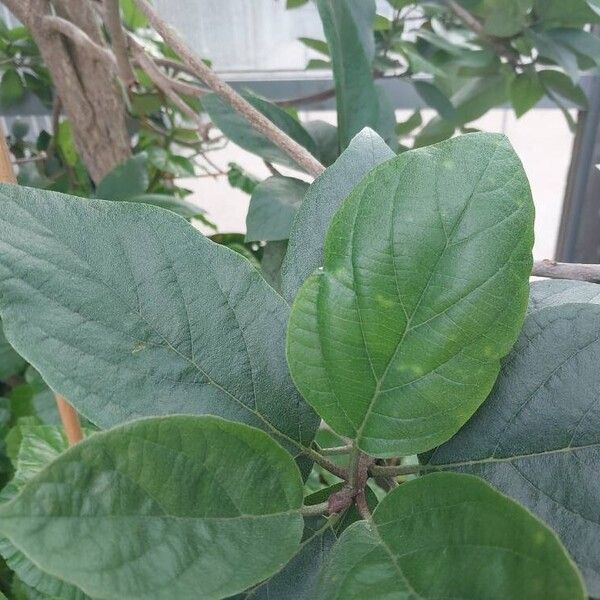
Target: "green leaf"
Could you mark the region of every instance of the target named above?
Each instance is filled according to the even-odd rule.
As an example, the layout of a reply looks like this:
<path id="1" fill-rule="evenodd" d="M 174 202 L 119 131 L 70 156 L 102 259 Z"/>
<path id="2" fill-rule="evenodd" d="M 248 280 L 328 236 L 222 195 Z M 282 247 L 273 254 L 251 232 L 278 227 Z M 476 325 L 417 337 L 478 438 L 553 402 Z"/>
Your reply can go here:
<path id="1" fill-rule="evenodd" d="M 287 0 L 286 3 L 286 8 L 289 9 L 293 9 L 302 6 L 308 2 L 308 0 Z"/>
<path id="2" fill-rule="evenodd" d="M 398 598 L 432 600 L 442 598 L 467 598 L 493 600 L 535 600 L 546 598 L 557 600 L 584 600 L 585 594 L 580 576 L 553 532 L 515 502 L 507 498 L 476 477 L 452 474 L 434 474 L 405 483 L 385 497 L 375 510 L 371 522 L 359 521 L 346 530 L 334 547 L 319 580 L 316 600 L 362 600 L 366 598 Z"/>
<path id="3" fill-rule="evenodd" d="M 268 242 L 263 248 L 262 259 L 260 265 L 262 273 L 265 279 L 277 292 L 281 292 L 281 268 L 288 246 L 287 240 Z"/>
<path id="4" fill-rule="evenodd" d="M 393 110 L 381 102 L 380 93 L 373 82 L 372 69 L 374 50 L 373 24 L 375 17 L 375 0 L 317 0 L 317 5 L 331 54 L 335 82 L 340 148 L 345 149 L 353 137 L 365 127 L 370 127 L 379 133 L 389 143 L 393 138 L 393 125 L 390 130 L 390 120 L 393 120 Z"/>
<path id="5" fill-rule="evenodd" d="M 545 32 L 545 35 L 549 37 L 555 42 L 568 48 L 580 55 L 589 59 L 598 66 L 600 65 L 600 39 L 597 34 L 579 29 L 571 28 L 556 28 Z"/>
<path id="6" fill-rule="evenodd" d="M 508 140 L 500 134 L 474 134 L 458 137 L 432 147 L 410 151 L 373 169 L 338 209 L 325 239 L 324 266 L 305 282 L 294 302 L 288 327 L 287 354 L 292 377 L 303 396 L 338 434 L 355 439 L 360 449 L 377 457 L 408 455 L 431 448 L 451 437 L 471 416 L 488 395 L 500 369 L 500 360 L 515 342 L 526 310 L 533 238 L 533 205 L 526 175 Z"/>
<path id="7" fill-rule="evenodd" d="M 451 102 L 439 88 L 430 82 L 419 80 L 413 80 L 413 84 L 416 90 L 419 95 L 427 105 L 436 110 L 443 119 L 455 120 L 455 109 Z"/>
<path id="8" fill-rule="evenodd" d="M 545 32 L 539 33 L 532 30 L 528 30 L 527 35 L 541 56 L 546 58 L 562 68 L 574 84 L 577 84 L 579 77 L 577 58 L 576 54 L 568 47 L 560 43 L 556 43 L 554 39 Z"/>
<path id="9" fill-rule="evenodd" d="M 500 2 L 497 0 L 484 0 L 483 12 L 484 16 L 483 27 L 486 34 L 498 37 L 509 37 L 517 35 L 526 26 L 528 19 L 528 14 L 532 7 L 533 0 L 503 0 Z"/>
<path id="10" fill-rule="evenodd" d="M 543 70 L 538 73 L 541 82 L 549 95 L 553 97 L 557 95 L 575 104 L 579 108 L 585 110 L 588 105 L 587 98 L 581 87 L 574 85 L 568 77 L 559 71 L 553 70 Z"/>
<path id="11" fill-rule="evenodd" d="M 42 568 L 70 581 L 90 596 L 111 599 L 219 599 L 241 591 L 278 571 L 297 551 L 302 532 L 302 482 L 297 468 L 287 453 L 264 433 L 246 426 L 211 417 L 175 416 L 142 420 L 95 435 L 73 447 L 29 482 L 16 498 L 1 507 L 0 530 L 32 560 Z"/>
<path id="12" fill-rule="evenodd" d="M 109 427 L 135 417 L 176 413 L 213 414 L 259 426 L 289 442 L 289 449 L 312 440 L 317 423 L 315 415 L 295 391 L 284 359 L 284 339 L 289 307 L 245 258 L 207 239 L 183 219 L 170 212 L 144 204 L 75 198 L 51 192 L 4 185 L 0 189 L 3 206 L 0 223 L 2 316 L 8 338 L 38 370 L 52 389 L 66 396 L 78 411 L 100 427 Z"/>
<path id="13" fill-rule="evenodd" d="M 328 166 L 332 165 L 339 155 L 338 134 L 337 127 L 321 120 L 303 122 L 305 128 L 314 140 L 317 150 L 317 157 L 323 165 Z"/>
<path id="14" fill-rule="evenodd" d="M 334 213 L 348 194 L 373 167 L 393 157 L 394 153 L 374 131 L 365 129 L 355 137 L 334 164 L 330 167 L 311 184 L 293 223 L 289 238 L 288 250 L 282 266 L 281 283 L 284 297 L 291 302 L 302 284 L 315 269 L 323 264 L 323 247 L 326 233 Z"/>
<path id="15" fill-rule="evenodd" d="M 96 189 L 96 197 L 109 200 L 126 200 L 130 198 L 144 193 L 148 187 L 149 183 L 149 178 L 147 168 L 148 155 L 145 153 L 141 153 L 134 156 L 116 167 L 111 171 L 101 180 Z"/>
<path id="16" fill-rule="evenodd" d="M 540 99 L 544 96 L 545 91 L 536 71 L 525 71 L 514 78 L 511 83 L 510 88 L 510 98 L 517 117 L 520 117 L 536 105 Z"/>
<path id="17" fill-rule="evenodd" d="M 285 153 L 281 149 L 252 127 L 245 118 L 238 113 L 215 94 L 211 93 L 202 96 L 202 104 L 215 125 L 233 142 L 242 148 L 268 161 L 292 167 L 298 170 L 298 165 Z M 311 154 L 316 155 L 317 151 L 313 139 L 298 121 L 283 109 L 254 95 L 248 93 L 243 95 L 245 99 L 283 131 L 308 150 Z"/>
<path id="18" fill-rule="evenodd" d="M 149 147 L 147 155 L 149 163 L 161 171 L 163 171 L 179 177 L 194 176 L 194 165 L 185 157 L 176 155 L 170 151 L 157 146 Z"/>
<path id="19" fill-rule="evenodd" d="M 182 198 L 165 194 L 142 194 L 138 196 L 127 198 L 127 202 L 139 202 L 159 207 L 173 212 L 187 219 L 196 218 L 205 221 L 205 214 L 203 210 L 193 203 Z"/>
<path id="20" fill-rule="evenodd" d="M 245 241 L 272 241 L 288 239 L 291 225 L 298 208 L 302 201 L 308 187 L 308 183 L 291 177 L 275 176 L 269 178 L 258 184 L 253 191 L 246 219 L 247 232 L 245 237 Z"/>
<path id="21" fill-rule="evenodd" d="M 56 144 L 65 163 L 73 168 L 78 163 L 78 154 L 75 145 L 73 135 L 73 130 L 71 122 L 66 120 L 59 123 L 58 131 L 55 137 Z"/>
<path id="22" fill-rule="evenodd" d="M 10 377 L 19 373 L 25 368 L 26 362 L 12 347 L 5 337 L 3 329 L 2 323 L 0 320 L 0 380 L 5 380 Z"/>
<path id="23" fill-rule="evenodd" d="M 244 169 L 234 162 L 230 162 L 228 165 L 229 169 L 227 173 L 227 178 L 229 183 L 233 188 L 241 190 L 250 195 L 259 182 L 258 179 L 244 170 Z"/>
<path id="24" fill-rule="evenodd" d="M 305 37 L 301 37 L 297 39 L 302 43 L 309 48 L 314 50 L 326 56 L 330 56 L 328 45 L 326 41 Z"/>
<path id="25" fill-rule="evenodd" d="M 16 104 L 22 100 L 25 94 L 25 88 L 20 76 L 16 70 L 11 68 L 4 72 L 0 81 L 0 105 L 4 108 L 10 107 Z"/>
<path id="26" fill-rule="evenodd" d="M 599 22 L 598 13 L 590 8 L 593 0 L 567 0 L 535 0 L 534 5 L 535 13 L 546 26 L 580 26 L 590 23 Z"/>
<path id="27" fill-rule="evenodd" d="M 594 293 L 595 303 L 572 303 L 586 298 L 579 288 L 570 292 L 556 290 L 541 300 L 527 318 L 520 338 L 513 351 L 505 360 L 501 374 L 491 395 L 475 415 L 453 439 L 433 452 L 427 461 L 431 466 L 463 470 L 483 477 L 525 505 L 555 530 L 580 567 L 591 596 L 600 596 L 600 488 L 598 484 L 597 467 L 600 456 L 600 405 L 596 391 L 600 385 L 600 376 L 597 365 L 600 354 L 600 307 L 598 303 L 598 286 L 591 284 L 595 289 L 585 290 L 585 294 Z"/>
<path id="28" fill-rule="evenodd" d="M 528 310 L 528 314 L 547 307 L 570 303 L 587 303 L 600 304 L 600 285 L 581 281 L 559 280 L 544 280 L 533 282 L 530 287 L 530 296 Z"/>
<path id="29" fill-rule="evenodd" d="M 401 136 L 405 136 L 410 134 L 413 130 L 421 126 L 422 122 L 422 117 L 420 111 L 416 110 L 407 120 L 397 123 L 395 130 L 397 135 Z"/>
<path id="30" fill-rule="evenodd" d="M 144 15 L 137 7 L 134 0 L 119 0 L 122 18 L 123 22 L 128 29 L 133 30 L 139 29 L 147 26 L 147 20 Z"/>

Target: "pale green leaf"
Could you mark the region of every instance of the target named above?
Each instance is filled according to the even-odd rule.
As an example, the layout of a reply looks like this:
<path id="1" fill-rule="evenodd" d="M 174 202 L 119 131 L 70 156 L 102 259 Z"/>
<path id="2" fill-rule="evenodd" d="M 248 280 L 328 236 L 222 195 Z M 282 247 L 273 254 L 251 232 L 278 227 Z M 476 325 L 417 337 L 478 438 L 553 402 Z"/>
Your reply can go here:
<path id="1" fill-rule="evenodd" d="M 148 187 L 149 183 L 149 179 L 147 169 L 147 163 L 148 157 L 146 153 L 141 153 L 132 157 L 112 170 L 101 180 L 96 189 L 96 197 L 109 200 L 126 200 L 144 193 Z"/>
<path id="2" fill-rule="evenodd" d="M 374 131 L 365 129 L 355 137 L 333 165 L 329 168 L 311 184 L 295 219 L 290 233 L 288 249 L 282 268 L 281 279 L 283 294 L 288 301 L 292 301 L 301 285 L 316 268 L 322 265 L 323 257 L 323 246 L 326 233 L 334 213 L 348 194 L 374 166 L 393 157 L 394 153 Z"/>
<path id="3" fill-rule="evenodd" d="M 414 600 L 462 599 L 493 600 L 584 600 L 585 592 L 580 576 L 554 533 L 515 502 L 504 496 L 476 477 L 453 474 L 433 474 L 403 484 L 384 498 L 375 510 L 371 522 L 359 521 L 346 530 L 334 547 L 318 582 L 316 600 L 362 600 L 366 598 Z"/>
<path id="4" fill-rule="evenodd" d="M 471 416 L 488 395 L 500 369 L 500 361 L 516 340 L 526 309 L 533 237 L 533 206 L 529 186 L 520 161 L 504 135 L 476 133 L 455 138 L 432 147 L 410 151 L 373 169 L 342 205 L 332 221 L 325 243 L 324 266 L 305 282 L 294 302 L 288 328 L 287 355 L 293 379 L 303 396 L 338 434 L 354 439 L 362 450 L 377 457 L 408 455 L 431 448 L 451 437 Z"/>
<path id="5" fill-rule="evenodd" d="M 258 184 L 253 190 L 246 219 L 246 241 L 272 241 L 288 239 L 292 222 L 305 194 L 308 187 L 308 183 L 291 177 L 273 176 Z"/>
<path id="6" fill-rule="evenodd" d="M 100 427 L 109 427 L 135 417 L 175 413 L 214 414 L 258 426 L 288 441 L 296 454 L 298 443 L 310 443 L 318 421 L 294 389 L 284 358 L 284 338 L 289 308 L 245 258 L 209 240 L 174 213 L 140 203 L 80 199 L 51 192 L 5 185 L 0 190 L 3 208 L 0 218 L 2 316 L 8 340 L 35 366 L 52 389 L 64 395 L 85 416 Z"/>
<path id="7" fill-rule="evenodd" d="M 38 566 L 77 585 L 88 595 L 108 600 L 219 599 L 241 591 L 278 571 L 297 551 L 303 526 L 299 510 L 302 504 L 302 482 L 297 468 L 287 453 L 262 431 L 213 417 L 174 416 L 137 421 L 91 437 L 70 449 L 32 479 L 15 498 L 0 508 L 0 530 Z"/>
<path id="8" fill-rule="evenodd" d="M 255 154 L 268 161 L 292 167 L 298 169 L 299 167 L 294 161 L 275 144 L 253 128 L 248 121 L 215 94 L 211 93 L 202 96 L 202 104 L 216 126 L 233 142 L 245 150 Z M 317 150 L 313 139 L 298 121 L 283 109 L 250 93 L 243 95 L 245 99 L 289 136 L 308 150 L 311 154 L 316 155 Z"/>
<path id="9" fill-rule="evenodd" d="M 536 71 L 526 71 L 516 76 L 512 81 L 510 87 L 510 100 L 518 118 L 534 107 L 544 95 L 545 91 L 543 86 Z"/>

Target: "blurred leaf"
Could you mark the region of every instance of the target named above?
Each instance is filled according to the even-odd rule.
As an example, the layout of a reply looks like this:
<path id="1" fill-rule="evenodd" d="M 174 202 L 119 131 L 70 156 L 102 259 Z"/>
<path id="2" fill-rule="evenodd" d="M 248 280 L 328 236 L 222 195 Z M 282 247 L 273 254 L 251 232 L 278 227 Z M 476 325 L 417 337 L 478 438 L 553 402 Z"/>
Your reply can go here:
<path id="1" fill-rule="evenodd" d="M 286 7 L 287 9 L 291 9 L 296 8 L 302 6 L 308 2 L 308 0 L 287 0 Z"/>
<path id="2" fill-rule="evenodd" d="M 8 378 L 21 372 L 27 363 L 11 346 L 4 335 L 1 320 L 0 323 L 0 380 L 5 380 Z"/>
<path id="3" fill-rule="evenodd" d="M 417 110 L 406 120 L 402 122 L 397 123 L 396 128 L 396 134 L 400 136 L 404 136 L 410 134 L 411 132 L 422 124 L 422 118 L 421 114 L 419 110 Z"/>
<path id="4" fill-rule="evenodd" d="M 510 88 L 510 99 L 517 117 L 521 116 L 536 105 L 540 99 L 544 96 L 545 91 L 537 73 L 533 70 L 529 70 L 519 74 L 511 81 Z"/>
<path id="5" fill-rule="evenodd" d="M 125 200 L 131 197 L 136 196 L 145 192 L 149 184 L 149 179 L 147 169 L 148 155 L 145 153 L 141 153 L 134 156 L 116 167 L 101 180 L 96 189 L 96 197 L 111 200 Z"/>
<path id="6" fill-rule="evenodd" d="M 329 56 L 329 49 L 328 45 L 326 41 L 305 37 L 300 37 L 299 40 L 301 42 L 306 46 L 326 56 Z"/>
<path id="7" fill-rule="evenodd" d="M 250 195 L 257 185 L 258 185 L 259 181 L 256 177 L 246 172 L 242 167 L 235 163 L 230 162 L 228 166 L 229 168 L 227 175 L 229 184 L 234 188 L 239 189 Z"/>
<path id="8" fill-rule="evenodd" d="M 380 14 L 376 14 L 373 24 L 373 29 L 376 31 L 389 31 L 392 27 L 392 22 L 386 17 Z"/>
<path id="9" fill-rule="evenodd" d="M 597 0 L 592 1 L 580 0 L 535 0 L 534 7 L 536 16 L 547 26 L 581 26 L 588 23 L 594 23 L 599 21 L 599 14 L 590 7 L 591 4 L 597 5 Z"/>
<path id="10" fill-rule="evenodd" d="M 339 155 L 338 136 L 337 127 L 321 120 L 304 122 L 303 125 L 313 139 L 317 148 L 317 157 L 323 165 L 328 166 L 332 164 Z"/>
<path id="11" fill-rule="evenodd" d="M 313 58 L 309 60 L 306 66 L 306 69 L 323 70 L 329 70 L 333 68 L 331 62 L 326 60 Z"/>
<path id="12" fill-rule="evenodd" d="M 123 22 L 128 29 L 133 30 L 139 29 L 147 26 L 147 20 L 144 15 L 137 7 L 134 0 L 120 0 L 121 13 Z"/>
<path id="13" fill-rule="evenodd" d="M 72 167 L 76 165 L 78 160 L 78 154 L 74 143 L 72 126 L 70 121 L 66 120 L 60 122 L 57 133 L 55 137 L 56 144 L 65 163 Z"/>
<path id="14" fill-rule="evenodd" d="M 139 202 L 156 206 L 169 210 L 187 219 L 196 218 L 202 220 L 205 224 L 210 222 L 206 220 L 204 211 L 199 207 L 190 202 L 176 196 L 164 194 L 141 194 L 141 195 L 125 198 L 130 202 Z M 213 228 L 215 226 L 210 224 Z"/>
<path id="15" fill-rule="evenodd" d="M 526 26 L 528 19 L 528 14 L 532 7 L 532 0 L 484 0 L 483 5 L 483 11 L 484 17 L 483 26 L 486 33 L 493 36 L 502 37 L 510 37 L 516 35 Z"/>
<path id="16" fill-rule="evenodd" d="M 580 109 L 585 110 L 589 104 L 587 98 L 581 87 L 574 85 L 570 79 L 564 74 L 555 70 L 543 70 L 538 73 L 541 82 L 544 87 L 551 96 L 557 95 L 575 104 Z"/>
<path id="17" fill-rule="evenodd" d="M 265 279 L 276 291 L 280 292 L 281 288 L 281 268 L 287 249 L 287 240 L 274 241 L 268 242 L 263 249 L 262 259 L 260 265 L 261 271 Z"/>
<path id="18" fill-rule="evenodd" d="M 526 35 L 530 38 L 540 55 L 552 61 L 557 65 L 561 67 L 570 78 L 575 85 L 579 79 L 579 74 L 577 58 L 574 52 L 568 47 L 562 44 L 555 42 L 553 38 L 546 33 L 538 33 L 532 30 L 528 30 Z"/>
<path id="19" fill-rule="evenodd" d="M 164 148 L 153 146 L 148 149 L 148 162 L 160 170 L 166 172 L 178 177 L 193 176 L 194 172 L 193 164 L 186 158 L 182 156 L 174 154 Z"/>
<path id="20" fill-rule="evenodd" d="M 257 185 L 253 191 L 246 219 L 247 232 L 244 241 L 272 241 L 288 239 L 291 225 L 298 208 L 301 203 L 308 188 L 308 183 L 291 177 L 275 176 L 269 178 Z"/>
<path id="21" fill-rule="evenodd" d="M 430 82 L 421 80 L 413 80 L 413 84 L 417 92 L 426 104 L 435 110 L 442 118 L 450 120 L 455 119 L 456 115 L 455 109 L 451 102 L 439 88 Z"/>
<path id="22" fill-rule="evenodd" d="M 0 105 L 4 108 L 10 107 L 18 103 L 25 96 L 25 88 L 22 79 L 15 69 L 10 68 L 4 72 L 0 81 Z"/>
<path id="23" fill-rule="evenodd" d="M 259 156 L 267 161 L 285 165 L 297 169 L 301 168 L 275 144 L 253 128 L 244 117 L 213 93 L 202 96 L 202 104 L 217 127 L 233 142 L 242 148 Z M 243 97 L 277 126 L 293 139 L 307 149 L 311 154 L 316 155 L 316 147 L 312 138 L 300 123 L 283 109 L 255 95 L 247 93 Z"/>
<path id="24" fill-rule="evenodd" d="M 545 34 L 558 44 L 566 47 L 579 55 L 586 57 L 594 64 L 600 66 L 600 39 L 597 34 L 579 29 L 569 28 L 557 28 L 546 31 Z"/>

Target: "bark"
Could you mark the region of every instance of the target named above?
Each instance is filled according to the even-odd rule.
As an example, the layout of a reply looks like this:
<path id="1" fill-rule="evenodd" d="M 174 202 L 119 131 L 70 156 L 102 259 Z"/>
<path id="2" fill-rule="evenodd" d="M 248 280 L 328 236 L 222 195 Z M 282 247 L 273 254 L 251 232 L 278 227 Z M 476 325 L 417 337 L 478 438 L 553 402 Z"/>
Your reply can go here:
<path id="1" fill-rule="evenodd" d="M 102 60 L 98 53 L 75 44 L 64 36 L 44 25 L 44 17 L 56 15 L 69 20 L 101 47 L 105 44 L 91 0 L 56 0 L 52 3 L 48 0 L 4 0 L 4 4 L 30 31 L 40 51 L 42 58 L 52 77 L 55 90 L 72 125 L 75 143 L 94 182 L 98 182 L 111 170 L 130 156 L 130 143 L 125 120 L 125 99 L 115 76 L 114 65 L 108 61 Z"/>

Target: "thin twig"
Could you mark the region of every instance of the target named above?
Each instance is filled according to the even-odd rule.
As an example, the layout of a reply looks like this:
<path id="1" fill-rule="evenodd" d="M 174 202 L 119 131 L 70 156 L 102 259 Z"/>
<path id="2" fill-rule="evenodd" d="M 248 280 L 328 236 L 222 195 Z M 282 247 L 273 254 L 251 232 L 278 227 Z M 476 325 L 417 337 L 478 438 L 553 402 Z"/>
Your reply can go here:
<path id="1" fill-rule="evenodd" d="M 545 259 L 534 263 L 532 275 L 542 277 L 557 279 L 564 279 L 586 281 L 596 283 L 600 283 L 600 264 L 563 263 Z"/>
<path id="2" fill-rule="evenodd" d="M 401 475 L 408 475 L 417 473 L 424 470 L 429 470 L 432 468 L 425 465 L 416 464 L 418 465 L 393 465 L 389 466 L 377 465 L 372 465 L 369 470 L 370 474 L 374 476 L 394 477 Z"/>
<path id="3" fill-rule="evenodd" d="M 348 476 L 348 473 L 346 469 L 337 465 L 320 454 L 311 448 L 304 448 L 303 452 L 316 463 L 318 464 L 326 470 L 340 478 L 346 480 Z"/>
<path id="4" fill-rule="evenodd" d="M 328 501 L 327 501 L 313 505 L 306 505 L 301 508 L 301 512 L 302 516 L 306 517 L 326 515 L 329 514 L 329 505 Z"/>
<path id="5" fill-rule="evenodd" d="M 12 165 L 17 165 L 46 160 L 47 159 L 47 155 L 45 151 L 41 151 L 38 155 L 27 157 L 17 158 L 12 161 Z"/>
<path id="6" fill-rule="evenodd" d="M 147 0 L 135 0 L 137 5 L 147 18 L 154 28 L 180 57 L 184 63 L 194 70 L 194 74 L 245 118 L 257 130 L 278 146 L 300 166 L 308 173 L 316 177 L 324 171 L 325 167 L 302 146 L 279 129 L 276 125 L 257 110 L 230 86 L 219 77 L 198 57 L 190 50 L 178 32 L 165 22 Z"/>
<path id="7" fill-rule="evenodd" d="M 128 88 L 132 86 L 135 82 L 135 75 L 128 56 L 127 43 L 120 16 L 119 0 L 104 0 L 104 10 L 106 27 L 109 34 L 111 43 L 116 61 L 119 76 L 124 86 Z"/>
<path id="8" fill-rule="evenodd" d="M 266 160 L 263 161 L 272 176 L 281 176 L 282 174 L 276 169 L 272 163 Z"/>
<path id="9" fill-rule="evenodd" d="M 519 62 L 519 56 L 499 40 L 486 34 L 482 24 L 466 9 L 460 4 L 454 0 L 446 0 L 446 4 L 450 9 L 463 23 L 496 51 L 498 55 L 503 56 L 512 66 L 517 66 Z"/>
<path id="10" fill-rule="evenodd" d="M 348 454 L 352 449 L 352 445 L 346 445 L 342 446 L 324 448 L 321 448 L 320 452 L 324 455 L 333 455 Z"/>
<path id="11" fill-rule="evenodd" d="M 44 29 L 48 32 L 59 33 L 68 38 L 78 46 L 92 52 L 100 60 L 108 62 L 112 67 L 116 69 L 117 65 L 115 57 L 111 50 L 98 44 L 94 41 L 81 29 L 69 21 L 60 17 L 48 15 L 42 18 L 41 23 Z"/>
<path id="12" fill-rule="evenodd" d="M 158 89 L 163 92 L 168 99 L 184 114 L 195 123 L 198 129 L 202 128 L 204 124 L 200 117 L 174 90 L 172 84 L 172 80 L 159 69 L 152 59 L 139 44 L 135 43 L 132 46 L 134 53 L 136 62 L 142 67 L 148 76 Z"/>

